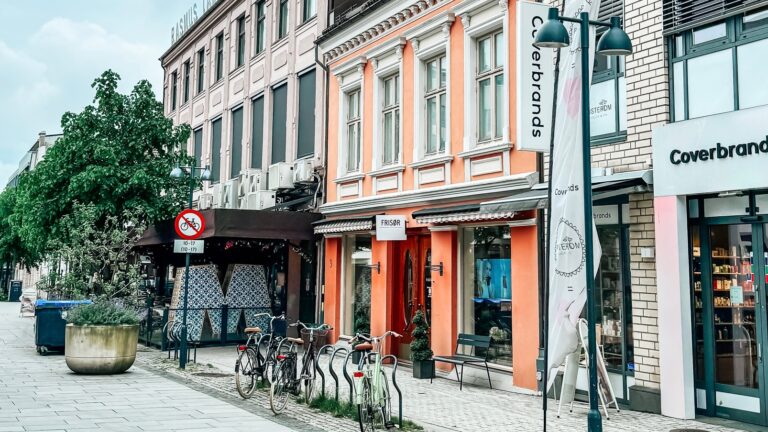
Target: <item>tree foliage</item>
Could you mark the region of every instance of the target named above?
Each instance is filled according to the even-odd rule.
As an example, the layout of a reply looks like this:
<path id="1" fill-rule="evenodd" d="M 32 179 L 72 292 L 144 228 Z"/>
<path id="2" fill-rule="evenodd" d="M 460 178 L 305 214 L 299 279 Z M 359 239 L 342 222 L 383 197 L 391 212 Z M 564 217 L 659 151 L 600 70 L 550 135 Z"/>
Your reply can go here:
<path id="1" fill-rule="evenodd" d="M 423 361 L 428 360 L 433 356 L 433 352 L 430 347 L 429 336 L 428 332 L 429 328 L 423 311 L 420 308 L 415 314 L 412 321 L 414 325 L 414 329 L 412 332 L 412 340 L 410 344 L 412 361 Z"/>
<path id="2" fill-rule="evenodd" d="M 163 106 L 156 98 L 149 81 L 144 80 L 138 83 L 129 94 L 118 93 L 119 75 L 109 69 L 94 81 L 95 96 L 92 104 L 85 107 L 81 113 L 64 113 L 61 122 L 63 135 L 48 151 L 34 170 L 24 175 L 16 191 L 0 197 L 0 217 L 9 214 L 4 203 L 14 201 L 9 221 L 0 223 L 0 258 L 11 256 L 28 265 L 37 265 L 63 245 L 81 241 L 72 237 L 78 230 L 67 229 L 77 203 L 87 206 L 91 223 L 98 228 L 111 224 L 123 225 L 128 214 L 140 224 L 150 224 L 170 217 L 182 208 L 188 190 L 185 181 L 169 178 L 172 167 L 190 162 L 185 150 L 190 131 L 187 125 L 175 127 L 163 114 Z"/>

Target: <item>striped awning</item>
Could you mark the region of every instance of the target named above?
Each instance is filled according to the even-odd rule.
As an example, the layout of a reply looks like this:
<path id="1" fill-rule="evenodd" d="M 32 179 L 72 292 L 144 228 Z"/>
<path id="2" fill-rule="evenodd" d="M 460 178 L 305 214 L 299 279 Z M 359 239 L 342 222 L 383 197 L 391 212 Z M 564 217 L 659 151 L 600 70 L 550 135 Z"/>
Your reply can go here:
<path id="1" fill-rule="evenodd" d="M 334 219 L 328 219 L 319 221 L 314 224 L 314 234 L 331 234 L 351 232 L 362 231 L 371 231 L 374 227 L 374 216 L 366 216 L 364 217 Z"/>
<path id="2" fill-rule="evenodd" d="M 424 224 L 462 223 L 491 220 L 508 219 L 514 217 L 515 211 L 488 212 L 477 211 L 473 212 L 464 212 L 428 215 L 414 217 L 417 223 Z"/>

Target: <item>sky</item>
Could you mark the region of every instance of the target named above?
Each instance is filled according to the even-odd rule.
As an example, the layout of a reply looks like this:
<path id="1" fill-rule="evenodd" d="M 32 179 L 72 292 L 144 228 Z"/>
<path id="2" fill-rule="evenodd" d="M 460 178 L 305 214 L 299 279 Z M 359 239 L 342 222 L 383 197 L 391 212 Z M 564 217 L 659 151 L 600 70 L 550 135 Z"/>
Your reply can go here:
<path id="1" fill-rule="evenodd" d="M 158 58 L 171 45 L 171 27 L 196 0 L 0 0 L 0 189 L 17 168 L 20 160 L 34 143 L 41 131 L 52 134 L 61 132 L 60 118 L 67 111 L 78 112 L 92 102 L 94 93 L 91 85 L 94 79 L 107 69 L 114 69 L 121 77 L 120 91 L 127 92 L 141 79 L 150 80 L 159 100 L 161 98 L 162 70 Z"/>

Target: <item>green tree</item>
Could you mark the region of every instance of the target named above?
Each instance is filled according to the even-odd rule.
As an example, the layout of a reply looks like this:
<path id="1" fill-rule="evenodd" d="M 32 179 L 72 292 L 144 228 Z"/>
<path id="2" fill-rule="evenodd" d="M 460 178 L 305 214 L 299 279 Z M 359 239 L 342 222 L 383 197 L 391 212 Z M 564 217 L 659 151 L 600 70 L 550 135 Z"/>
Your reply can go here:
<path id="1" fill-rule="evenodd" d="M 412 340 L 410 344 L 412 361 L 423 361 L 428 360 L 433 357 L 433 352 L 430 347 L 429 336 L 428 332 L 429 328 L 423 311 L 419 308 L 411 321 L 414 325 L 414 329 L 412 332 Z"/>
<path id="2" fill-rule="evenodd" d="M 138 223 L 149 224 L 168 218 L 181 209 L 187 193 L 187 183 L 169 177 L 169 173 L 176 164 L 186 164 L 190 162 L 185 150 L 190 131 L 187 125 L 175 127 L 163 114 L 163 106 L 156 98 L 149 81 L 144 80 L 138 83 L 129 94 L 120 94 L 117 89 L 120 76 L 109 69 L 94 81 L 95 96 L 92 105 L 86 106 L 81 113 L 66 113 L 62 117 L 63 136 L 48 151 L 43 159 L 19 187 L 14 212 L 19 220 L 13 222 L 14 228 L 27 248 L 28 263 L 36 264 L 63 244 L 68 244 L 73 231 L 66 228 L 65 217 L 72 214 L 76 201 L 86 206 L 95 214 L 92 223 L 97 227 L 104 227 L 109 217 L 114 218 L 119 225 L 125 223 L 125 214 L 130 214 Z"/>

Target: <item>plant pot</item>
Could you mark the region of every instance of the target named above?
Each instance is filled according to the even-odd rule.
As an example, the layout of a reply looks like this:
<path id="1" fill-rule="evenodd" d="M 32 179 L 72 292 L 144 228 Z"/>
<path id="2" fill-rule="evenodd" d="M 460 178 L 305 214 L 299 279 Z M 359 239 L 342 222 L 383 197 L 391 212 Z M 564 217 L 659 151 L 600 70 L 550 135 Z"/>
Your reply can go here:
<path id="1" fill-rule="evenodd" d="M 103 326 L 76 326 L 69 323 L 66 327 L 65 340 L 65 358 L 67 366 L 75 373 L 84 374 L 112 374 L 123 373 L 131 367 L 135 360 L 138 341 L 139 325 Z"/>
<path id="2" fill-rule="evenodd" d="M 435 364 L 434 360 L 424 360 L 420 361 L 413 361 L 413 365 L 412 367 L 413 373 L 413 377 L 419 379 L 430 379 L 434 377 L 435 368 Z"/>

